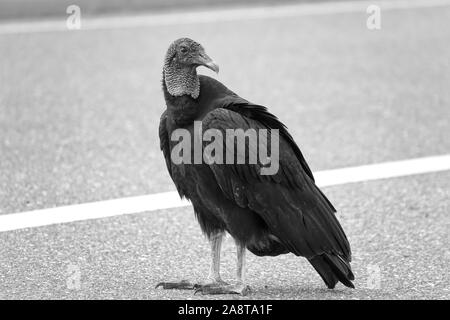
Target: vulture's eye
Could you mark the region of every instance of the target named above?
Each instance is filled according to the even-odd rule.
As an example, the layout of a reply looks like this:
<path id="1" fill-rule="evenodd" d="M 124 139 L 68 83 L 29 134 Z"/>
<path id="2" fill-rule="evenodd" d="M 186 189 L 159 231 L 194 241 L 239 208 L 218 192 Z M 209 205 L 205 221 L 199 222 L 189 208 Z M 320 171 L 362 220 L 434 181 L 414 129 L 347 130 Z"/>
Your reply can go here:
<path id="1" fill-rule="evenodd" d="M 187 48 L 183 46 L 183 47 L 180 48 L 180 52 L 184 54 L 187 53 L 188 49 Z"/>

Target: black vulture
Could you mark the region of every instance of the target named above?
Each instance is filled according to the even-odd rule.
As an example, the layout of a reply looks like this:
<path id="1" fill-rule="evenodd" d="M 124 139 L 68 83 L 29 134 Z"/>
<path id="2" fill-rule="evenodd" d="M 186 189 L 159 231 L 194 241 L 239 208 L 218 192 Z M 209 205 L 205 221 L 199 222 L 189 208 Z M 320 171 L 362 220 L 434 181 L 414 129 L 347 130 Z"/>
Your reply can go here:
<path id="1" fill-rule="evenodd" d="M 316 185 L 312 173 L 299 148 L 285 126 L 265 107 L 245 100 L 211 77 L 197 74 L 196 68 L 202 65 L 218 73 L 219 67 L 206 53 L 200 44 L 188 38 L 181 38 L 171 43 L 164 60 L 162 85 L 167 109 L 161 116 L 159 129 L 160 145 L 170 175 L 181 197 L 190 200 L 201 229 L 211 243 L 211 267 L 207 281 L 199 285 L 185 280 L 178 282 L 161 282 L 157 286 L 166 289 L 193 289 L 204 294 L 220 294 L 235 293 L 245 295 L 250 289 L 244 280 L 244 270 L 246 249 L 258 256 L 273 256 L 290 253 L 307 258 L 329 288 L 334 288 L 338 281 L 351 288 L 354 277 L 350 266 L 351 250 L 347 238 L 335 215 L 335 208 Z M 261 174 L 261 169 L 266 165 L 261 161 L 256 162 L 225 163 L 207 161 L 203 158 L 196 162 L 191 153 L 187 161 L 173 161 L 173 151 L 179 141 L 172 134 L 181 128 L 192 135 L 193 140 L 197 139 L 195 124 L 200 122 L 202 132 L 212 128 L 224 133 L 228 130 L 267 129 L 272 136 L 276 130 L 279 136 L 278 169 L 275 174 Z M 221 279 L 219 270 L 221 243 L 226 232 L 232 236 L 237 246 L 237 282 L 230 285 Z M 227 149 L 226 141 L 222 141 L 222 148 Z M 247 139 L 244 145 L 248 149 L 250 145 Z M 275 150 L 266 143 L 269 150 Z M 206 147 L 202 140 L 201 148 Z"/>

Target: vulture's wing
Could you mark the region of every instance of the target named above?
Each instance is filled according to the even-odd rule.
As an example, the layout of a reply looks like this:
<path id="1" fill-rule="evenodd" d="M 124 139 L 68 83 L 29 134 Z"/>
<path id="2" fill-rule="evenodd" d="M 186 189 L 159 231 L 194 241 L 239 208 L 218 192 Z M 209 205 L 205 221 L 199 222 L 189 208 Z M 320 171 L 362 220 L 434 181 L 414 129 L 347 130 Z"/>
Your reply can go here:
<path id="1" fill-rule="evenodd" d="M 315 184 L 311 172 L 291 136 L 287 134 L 285 127 L 264 107 L 250 104 L 238 99 L 238 103 L 234 105 L 228 101 L 222 101 L 223 107 L 209 112 L 203 121 L 203 129 L 217 129 L 226 137 L 226 129 L 280 129 L 279 160 L 279 171 L 274 175 L 260 175 L 261 164 L 209 164 L 221 189 L 226 197 L 242 207 L 248 207 L 261 216 L 268 226 L 271 232 L 293 253 L 312 259 L 319 255 L 326 254 L 334 259 L 343 259 L 347 262 L 351 260 L 351 253 L 348 241 L 336 217 L 334 208 Z M 224 138 L 223 144 L 227 149 L 226 139 Z"/>
<path id="2" fill-rule="evenodd" d="M 277 117 L 269 112 L 266 107 L 250 103 L 244 99 L 237 96 L 232 98 L 228 96 L 220 101 L 221 107 L 230 110 L 234 111 L 250 119 L 258 121 L 266 127 L 269 128 L 278 129 L 280 133 L 288 143 L 292 149 L 300 164 L 305 173 L 314 181 L 314 177 L 310 169 L 299 148 L 288 131 L 285 125 L 279 121 Z"/>
<path id="3" fill-rule="evenodd" d="M 171 177 L 172 177 L 172 172 L 170 154 L 170 146 L 169 135 L 168 133 L 166 124 L 167 120 L 167 111 L 163 111 L 165 112 L 161 115 L 159 127 L 160 149 L 162 150 L 165 160 L 168 171 Z"/>

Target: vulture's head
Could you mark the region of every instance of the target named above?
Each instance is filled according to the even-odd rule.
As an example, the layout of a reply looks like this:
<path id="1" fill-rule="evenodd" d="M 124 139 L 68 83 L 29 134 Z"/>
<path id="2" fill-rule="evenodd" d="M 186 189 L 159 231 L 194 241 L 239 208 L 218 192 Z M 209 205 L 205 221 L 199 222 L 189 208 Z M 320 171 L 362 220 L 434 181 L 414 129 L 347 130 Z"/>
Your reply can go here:
<path id="1" fill-rule="evenodd" d="M 219 72 L 219 67 L 206 53 L 204 49 L 200 44 L 189 38 L 179 38 L 170 45 L 165 57 L 163 72 L 164 81 L 168 91 L 173 96 L 190 95 L 194 98 L 198 97 L 200 88 L 199 81 L 196 71 L 196 68 L 200 66 L 204 66 L 212 70 L 217 73 Z"/>

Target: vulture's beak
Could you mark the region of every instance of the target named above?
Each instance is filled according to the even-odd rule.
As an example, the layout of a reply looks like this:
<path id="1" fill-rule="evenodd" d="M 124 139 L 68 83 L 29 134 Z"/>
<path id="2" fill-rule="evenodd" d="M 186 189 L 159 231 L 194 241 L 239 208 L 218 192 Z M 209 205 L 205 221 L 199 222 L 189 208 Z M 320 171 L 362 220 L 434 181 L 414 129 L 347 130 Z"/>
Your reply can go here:
<path id="1" fill-rule="evenodd" d="M 209 57 L 206 53 L 202 52 L 201 52 L 198 57 L 198 62 L 197 60 L 198 65 L 201 65 L 206 67 L 212 70 L 217 73 L 219 72 L 219 65 Z"/>

